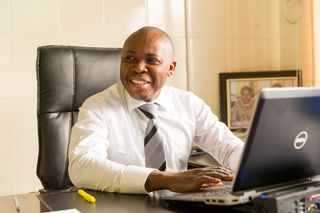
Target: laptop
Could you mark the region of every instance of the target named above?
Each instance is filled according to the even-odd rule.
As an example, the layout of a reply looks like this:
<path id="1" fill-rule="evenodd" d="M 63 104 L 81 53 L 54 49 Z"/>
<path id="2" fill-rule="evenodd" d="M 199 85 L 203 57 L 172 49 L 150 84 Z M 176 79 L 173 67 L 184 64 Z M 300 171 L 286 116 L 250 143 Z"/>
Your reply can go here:
<path id="1" fill-rule="evenodd" d="M 307 185 L 311 185 L 315 183 L 319 183 L 320 165 L 320 88 L 267 88 L 262 90 L 258 98 L 248 131 L 247 137 L 241 160 L 238 167 L 234 180 L 228 183 L 224 182 L 223 186 L 213 187 L 205 191 L 186 193 L 176 193 L 160 197 L 169 203 L 192 202 L 199 202 L 210 205 L 234 205 L 248 203 L 254 198 L 258 197 L 266 193 L 291 187 Z"/>

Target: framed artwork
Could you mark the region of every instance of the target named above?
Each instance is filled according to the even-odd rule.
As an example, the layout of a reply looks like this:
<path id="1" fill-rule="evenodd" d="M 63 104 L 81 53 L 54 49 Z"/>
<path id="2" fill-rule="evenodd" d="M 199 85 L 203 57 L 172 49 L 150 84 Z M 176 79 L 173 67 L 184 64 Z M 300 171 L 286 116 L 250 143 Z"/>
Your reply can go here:
<path id="1" fill-rule="evenodd" d="M 255 101 L 259 94 L 262 88 L 271 87 L 294 87 L 301 86 L 300 70 L 285 70 L 283 71 L 271 71 L 237 72 L 228 72 L 219 74 L 220 86 L 220 109 L 221 121 L 225 123 L 231 130 L 246 130 L 248 127 L 253 109 L 255 104 Z"/>

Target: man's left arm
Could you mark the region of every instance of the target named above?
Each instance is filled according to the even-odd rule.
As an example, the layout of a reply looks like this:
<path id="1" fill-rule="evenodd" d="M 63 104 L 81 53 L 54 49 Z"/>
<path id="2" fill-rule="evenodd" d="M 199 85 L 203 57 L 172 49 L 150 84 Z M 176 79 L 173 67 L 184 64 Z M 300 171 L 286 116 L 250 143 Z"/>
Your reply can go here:
<path id="1" fill-rule="evenodd" d="M 222 166 L 236 171 L 241 157 L 242 150 L 244 146 L 243 141 L 233 134 L 231 130 L 223 123 L 219 121 L 217 116 L 212 112 L 209 106 L 205 104 L 202 100 L 199 99 L 193 103 L 195 103 L 196 119 L 196 130 L 194 139 L 194 143 L 200 147 L 204 151 L 208 153 L 218 161 Z"/>

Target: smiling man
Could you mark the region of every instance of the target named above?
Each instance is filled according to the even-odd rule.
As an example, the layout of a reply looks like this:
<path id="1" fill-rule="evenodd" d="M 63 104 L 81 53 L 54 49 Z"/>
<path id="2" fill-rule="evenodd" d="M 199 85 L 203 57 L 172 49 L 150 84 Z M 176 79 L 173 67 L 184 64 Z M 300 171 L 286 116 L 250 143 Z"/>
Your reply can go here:
<path id="1" fill-rule="evenodd" d="M 80 109 L 78 120 L 72 131 L 69 153 L 69 174 L 72 181 L 75 186 L 104 191 L 126 193 L 146 193 L 158 190 L 166 189 L 176 192 L 183 192 L 197 190 L 202 188 L 221 184 L 221 180 L 232 180 L 233 174 L 229 169 L 235 170 L 239 160 L 243 144 L 223 123 L 219 122 L 217 118 L 203 101 L 192 93 L 165 85 L 166 79 L 174 73 L 176 65 L 172 40 L 164 31 L 154 27 L 143 27 L 129 36 L 122 48 L 120 75 L 122 81 L 87 99 Z M 193 142 L 220 162 L 226 168 L 204 168 L 187 170 L 189 156 Z"/>
<path id="2" fill-rule="evenodd" d="M 135 99 L 147 102 L 153 101 L 159 94 L 161 89 L 165 83 L 168 76 L 171 76 L 175 70 L 176 64 L 173 57 L 173 48 L 171 40 L 165 33 L 160 33 L 157 30 L 149 28 L 144 28 L 144 30 L 138 31 L 132 34 L 126 41 L 123 47 L 120 76 L 123 85 L 130 95 Z"/>

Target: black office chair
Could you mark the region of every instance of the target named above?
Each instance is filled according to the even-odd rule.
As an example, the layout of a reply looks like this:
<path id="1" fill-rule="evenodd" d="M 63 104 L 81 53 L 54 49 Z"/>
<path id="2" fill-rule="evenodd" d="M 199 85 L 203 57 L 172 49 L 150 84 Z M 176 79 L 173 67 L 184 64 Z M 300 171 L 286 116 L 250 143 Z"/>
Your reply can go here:
<path id="1" fill-rule="evenodd" d="M 40 180 L 45 190 L 57 190 L 69 188 L 73 186 L 69 178 L 68 171 L 68 148 L 71 129 L 77 119 L 78 109 L 86 98 L 102 90 L 119 81 L 120 59 L 121 50 L 118 48 L 99 48 L 85 47 L 63 46 L 43 46 L 38 48 L 37 55 L 37 85 L 38 91 L 37 112 L 39 148 L 37 167 L 37 175 Z"/>

